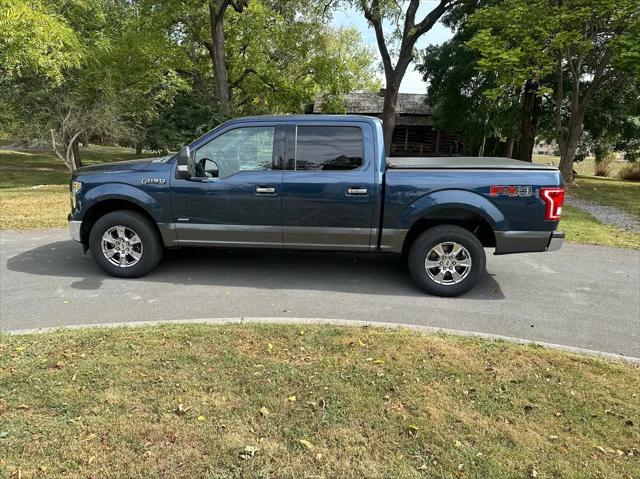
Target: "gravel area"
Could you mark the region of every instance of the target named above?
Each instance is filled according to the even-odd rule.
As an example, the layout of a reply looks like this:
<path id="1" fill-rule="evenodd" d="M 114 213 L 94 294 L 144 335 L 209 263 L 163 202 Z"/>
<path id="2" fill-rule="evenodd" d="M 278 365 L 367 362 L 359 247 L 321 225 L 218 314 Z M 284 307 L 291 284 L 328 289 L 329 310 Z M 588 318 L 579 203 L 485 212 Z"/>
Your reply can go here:
<path id="1" fill-rule="evenodd" d="M 570 206 L 580 209 L 589 213 L 595 217 L 600 222 L 628 230 L 636 233 L 640 233 L 640 222 L 630 214 L 616 207 L 602 205 L 588 200 L 571 197 L 566 199 L 565 203 Z"/>

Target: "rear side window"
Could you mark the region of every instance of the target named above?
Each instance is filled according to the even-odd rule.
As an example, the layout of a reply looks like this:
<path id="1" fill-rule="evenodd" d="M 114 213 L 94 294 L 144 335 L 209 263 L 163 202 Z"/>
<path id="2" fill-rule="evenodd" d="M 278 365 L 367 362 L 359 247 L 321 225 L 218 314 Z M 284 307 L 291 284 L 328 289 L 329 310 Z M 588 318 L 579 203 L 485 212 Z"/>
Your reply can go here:
<path id="1" fill-rule="evenodd" d="M 325 126 L 298 126 L 296 138 L 296 170 L 352 170 L 361 167 L 363 163 L 363 141 L 361 128 L 355 127 Z"/>

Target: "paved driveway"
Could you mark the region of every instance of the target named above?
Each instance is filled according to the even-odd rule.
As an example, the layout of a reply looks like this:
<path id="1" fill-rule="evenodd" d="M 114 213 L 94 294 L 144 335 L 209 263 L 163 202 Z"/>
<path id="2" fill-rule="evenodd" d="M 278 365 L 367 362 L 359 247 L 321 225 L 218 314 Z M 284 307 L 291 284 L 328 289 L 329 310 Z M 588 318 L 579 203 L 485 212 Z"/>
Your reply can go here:
<path id="1" fill-rule="evenodd" d="M 476 289 L 462 298 L 446 299 L 426 296 L 412 283 L 401 257 L 335 253 L 199 249 L 170 251 L 158 269 L 147 277 L 135 280 L 121 280 L 105 276 L 68 236 L 66 230 L 54 229 L 25 232 L 0 231 L 0 329 L 5 330 L 110 322 L 227 317 L 304 317 L 408 323 L 502 335 L 640 357 L 640 251 L 568 244 L 555 253 L 502 256 L 488 256 L 488 273 Z"/>

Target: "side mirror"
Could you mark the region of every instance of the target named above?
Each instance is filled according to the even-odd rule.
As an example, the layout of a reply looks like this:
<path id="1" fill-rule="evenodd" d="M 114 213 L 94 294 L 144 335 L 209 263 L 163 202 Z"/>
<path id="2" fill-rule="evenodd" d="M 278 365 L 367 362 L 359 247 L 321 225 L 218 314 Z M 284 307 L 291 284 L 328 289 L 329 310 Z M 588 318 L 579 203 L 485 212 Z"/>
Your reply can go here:
<path id="1" fill-rule="evenodd" d="M 182 146 L 178 154 L 177 160 L 177 164 L 176 177 L 180 179 L 191 179 L 195 174 L 195 165 L 193 160 L 191 156 L 191 152 L 189 146 Z"/>

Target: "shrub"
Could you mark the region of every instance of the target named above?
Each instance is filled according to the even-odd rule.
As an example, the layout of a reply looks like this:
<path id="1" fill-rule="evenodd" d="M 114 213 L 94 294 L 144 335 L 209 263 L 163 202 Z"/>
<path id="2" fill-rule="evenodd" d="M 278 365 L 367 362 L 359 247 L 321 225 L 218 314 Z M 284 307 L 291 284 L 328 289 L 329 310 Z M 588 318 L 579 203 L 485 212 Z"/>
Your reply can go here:
<path id="1" fill-rule="evenodd" d="M 595 164 L 595 176 L 605 177 L 610 175 L 614 162 L 618 159 L 619 155 L 614 152 L 608 152 L 599 159 L 596 159 Z"/>
<path id="2" fill-rule="evenodd" d="M 624 180 L 635 181 L 640 181 L 640 161 L 635 161 L 623 167 L 619 173 L 619 177 Z"/>

